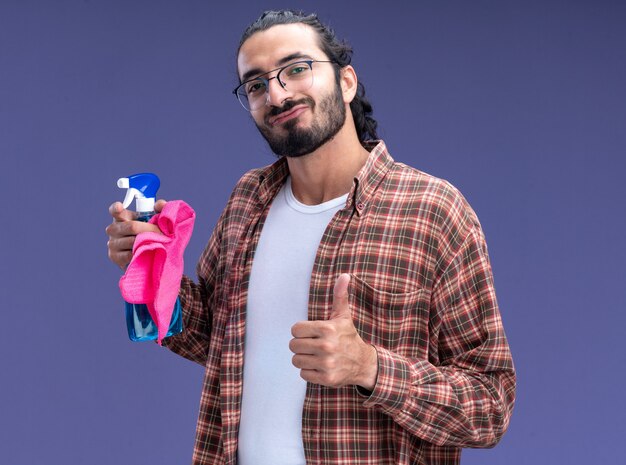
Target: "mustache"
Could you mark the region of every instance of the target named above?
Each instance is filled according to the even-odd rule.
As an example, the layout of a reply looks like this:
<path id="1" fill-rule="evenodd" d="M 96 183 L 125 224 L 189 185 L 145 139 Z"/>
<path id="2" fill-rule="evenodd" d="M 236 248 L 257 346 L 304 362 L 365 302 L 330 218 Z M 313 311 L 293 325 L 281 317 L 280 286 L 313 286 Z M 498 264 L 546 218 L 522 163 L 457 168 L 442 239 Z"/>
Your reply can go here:
<path id="1" fill-rule="evenodd" d="M 306 97 L 299 100 L 290 100 L 286 102 L 283 106 L 279 107 L 272 107 L 270 111 L 267 114 L 265 118 L 266 122 L 271 118 L 279 115 L 285 112 L 289 111 L 293 108 L 298 105 L 304 104 L 309 106 L 309 107 L 313 108 L 315 104 L 313 99 L 309 97 Z"/>

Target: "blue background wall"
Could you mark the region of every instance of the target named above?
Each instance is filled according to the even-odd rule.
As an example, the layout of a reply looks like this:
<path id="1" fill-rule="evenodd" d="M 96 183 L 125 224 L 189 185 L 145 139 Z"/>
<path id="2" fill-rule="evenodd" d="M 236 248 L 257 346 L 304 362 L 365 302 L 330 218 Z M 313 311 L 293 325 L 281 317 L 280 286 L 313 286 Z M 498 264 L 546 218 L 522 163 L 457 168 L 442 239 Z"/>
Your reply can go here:
<path id="1" fill-rule="evenodd" d="M 190 274 L 235 181 L 245 170 L 273 162 L 273 156 L 229 91 L 236 85 L 234 55 L 241 31 L 267 7 L 297 7 L 316 11 L 355 47 L 354 64 L 373 102 L 381 133 L 396 159 L 453 182 L 464 193 L 480 217 L 488 239 L 503 318 L 518 370 L 518 401 L 509 431 L 495 450 L 464 452 L 464 464 L 553 464 L 622 463 L 624 455 L 624 392 L 626 300 L 624 231 L 626 216 L 623 175 L 626 164 L 626 7 L 619 1 L 318 1 L 314 2 L 104 1 L 0 0 L 0 198 L 2 202 L 0 262 L 1 303 L 0 462 L 12 465 L 53 464 L 188 463 L 191 455 L 203 369 L 152 345 L 128 342 L 117 284 L 121 272 L 107 260 L 105 227 L 110 221 L 106 207 L 123 195 L 115 186 L 116 178 L 146 169 L 161 175 L 161 197 L 186 199 L 198 212 L 196 229 L 186 254 L 186 270 Z"/>

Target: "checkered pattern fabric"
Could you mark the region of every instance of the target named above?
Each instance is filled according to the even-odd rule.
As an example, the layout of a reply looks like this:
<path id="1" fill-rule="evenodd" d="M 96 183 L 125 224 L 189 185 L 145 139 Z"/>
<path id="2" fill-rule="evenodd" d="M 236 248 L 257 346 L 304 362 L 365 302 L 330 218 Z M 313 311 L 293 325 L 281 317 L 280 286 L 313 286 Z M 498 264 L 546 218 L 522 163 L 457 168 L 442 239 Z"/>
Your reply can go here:
<path id="1" fill-rule="evenodd" d="M 379 368 L 377 383 L 372 393 L 353 386 L 331 388 L 309 383 L 303 408 L 302 437 L 307 464 L 352 465 L 417 464 L 458 465 L 462 447 L 490 447 L 496 443 L 507 428 L 515 397 L 515 372 L 497 304 L 485 239 L 476 215 L 461 194 L 448 183 L 393 160 L 381 140 L 367 146 L 371 156 L 355 178 L 346 205 L 332 218 L 319 245 L 311 278 L 308 315 L 310 320 L 328 319 L 332 304 L 334 283 L 341 273 L 351 273 L 349 296 L 354 323 L 362 338 L 377 348 Z M 206 367 L 193 460 L 194 465 L 235 464 L 243 380 L 244 341 L 248 283 L 256 245 L 271 203 L 289 172 L 283 158 L 269 167 L 250 171 L 238 182 L 198 263 L 198 284 L 184 276 L 180 295 L 184 310 L 185 332 L 163 341 L 171 350 Z"/>

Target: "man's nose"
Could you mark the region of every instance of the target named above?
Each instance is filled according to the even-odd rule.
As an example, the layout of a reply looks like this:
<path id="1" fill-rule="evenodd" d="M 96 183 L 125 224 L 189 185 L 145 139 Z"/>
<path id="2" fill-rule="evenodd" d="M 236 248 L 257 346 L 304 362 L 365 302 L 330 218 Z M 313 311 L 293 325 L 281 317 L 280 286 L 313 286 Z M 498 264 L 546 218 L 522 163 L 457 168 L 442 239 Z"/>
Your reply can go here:
<path id="1" fill-rule="evenodd" d="M 280 107 L 286 99 L 291 97 L 292 93 L 287 89 L 282 86 L 277 76 L 275 76 L 269 80 L 266 98 L 266 105 Z"/>

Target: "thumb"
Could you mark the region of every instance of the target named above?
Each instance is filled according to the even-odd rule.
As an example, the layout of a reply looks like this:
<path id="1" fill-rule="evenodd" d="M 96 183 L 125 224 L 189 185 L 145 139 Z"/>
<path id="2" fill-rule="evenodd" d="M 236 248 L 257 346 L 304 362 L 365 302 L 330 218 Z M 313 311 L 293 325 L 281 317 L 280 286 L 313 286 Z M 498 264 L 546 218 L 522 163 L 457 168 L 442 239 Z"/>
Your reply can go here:
<path id="1" fill-rule="evenodd" d="M 109 208 L 109 212 L 115 222 L 133 221 L 136 217 L 136 213 L 132 211 L 128 210 L 124 208 L 122 202 L 114 202 Z"/>
<path id="2" fill-rule="evenodd" d="M 333 304 L 330 319 L 346 318 L 351 320 L 352 318 L 351 312 L 349 307 L 348 294 L 348 287 L 350 280 L 350 274 L 341 274 L 335 283 L 333 295 Z"/>

